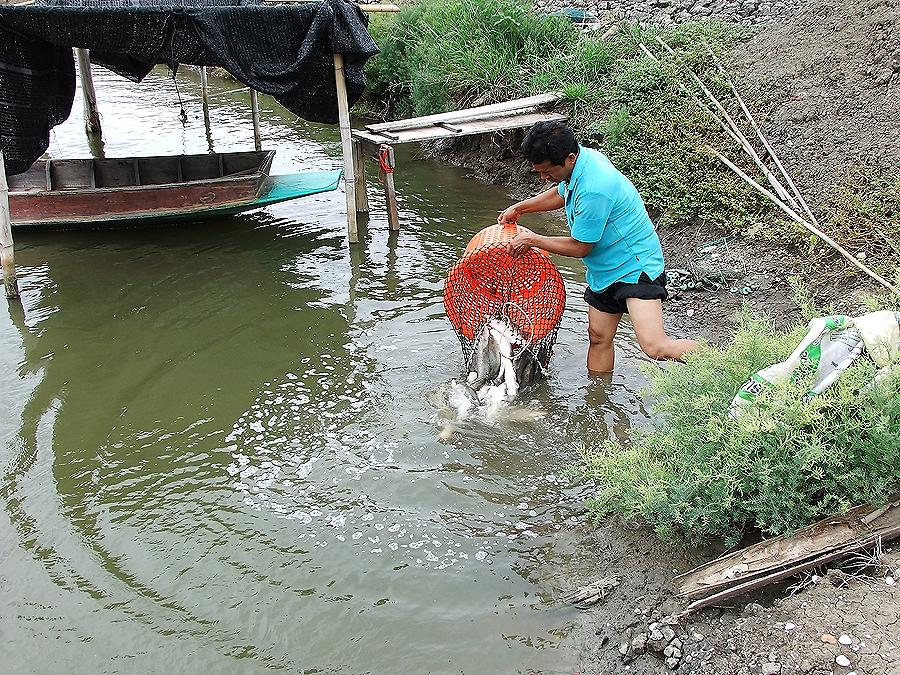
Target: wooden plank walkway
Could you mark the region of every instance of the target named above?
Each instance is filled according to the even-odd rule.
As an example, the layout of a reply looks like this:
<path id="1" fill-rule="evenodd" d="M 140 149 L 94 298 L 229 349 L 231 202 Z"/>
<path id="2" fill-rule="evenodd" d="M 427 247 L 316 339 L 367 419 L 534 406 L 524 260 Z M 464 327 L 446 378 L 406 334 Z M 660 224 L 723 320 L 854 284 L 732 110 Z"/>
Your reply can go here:
<path id="1" fill-rule="evenodd" d="M 529 127 L 540 121 L 567 121 L 566 115 L 540 110 L 563 99 L 562 93 L 548 93 L 489 105 L 403 120 L 367 125 L 364 130 L 355 130 L 351 132 L 353 144 L 356 208 L 359 213 L 369 213 L 369 204 L 366 189 L 366 158 L 376 149 L 385 187 L 389 225 L 392 230 L 399 229 L 399 214 L 393 176 L 394 166 L 392 145 L 482 134 Z"/>

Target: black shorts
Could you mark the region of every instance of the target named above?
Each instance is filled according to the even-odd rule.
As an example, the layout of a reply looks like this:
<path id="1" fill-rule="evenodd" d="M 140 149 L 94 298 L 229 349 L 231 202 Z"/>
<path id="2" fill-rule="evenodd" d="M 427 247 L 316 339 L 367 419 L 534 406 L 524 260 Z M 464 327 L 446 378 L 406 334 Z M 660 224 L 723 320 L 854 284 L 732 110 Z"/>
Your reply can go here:
<path id="1" fill-rule="evenodd" d="M 655 279 L 650 279 L 646 272 L 642 272 L 636 283 L 615 282 L 602 292 L 596 293 L 589 287 L 585 290 L 584 299 L 590 306 L 600 311 L 613 314 L 628 313 L 626 298 L 633 298 L 653 300 L 664 300 L 669 296 L 665 287 L 666 281 L 666 276 L 664 271 Z"/>

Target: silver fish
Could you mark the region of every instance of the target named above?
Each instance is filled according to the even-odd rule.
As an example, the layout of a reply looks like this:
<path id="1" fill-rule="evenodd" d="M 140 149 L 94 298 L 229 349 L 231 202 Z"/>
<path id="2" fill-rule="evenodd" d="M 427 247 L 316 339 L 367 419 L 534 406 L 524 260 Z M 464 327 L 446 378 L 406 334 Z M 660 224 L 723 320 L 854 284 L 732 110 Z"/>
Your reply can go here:
<path id="1" fill-rule="evenodd" d="M 485 325 L 479 333 L 474 348 L 469 369 L 468 383 L 473 389 L 478 390 L 486 383 L 495 380 L 499 375 L 501 364 L 501 357 L 498 344 L 492 337 L 489 326 Z"/>

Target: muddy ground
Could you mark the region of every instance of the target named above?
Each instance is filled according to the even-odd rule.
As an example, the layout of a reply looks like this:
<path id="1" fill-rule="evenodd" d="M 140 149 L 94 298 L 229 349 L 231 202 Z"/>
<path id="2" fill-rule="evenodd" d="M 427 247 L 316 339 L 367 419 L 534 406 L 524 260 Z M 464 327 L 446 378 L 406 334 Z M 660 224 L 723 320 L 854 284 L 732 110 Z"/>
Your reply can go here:
<path id="1" fill-rule="evenodd" d="M 839 565 L 759 591 L 674 621 L 686 604 L 675 597 L 672 577 L 720 554 L 722 547 L 691 549 L 662 545 L 650 531 L 631 531 L 616 522 L 599 529 L 581 534 L 595 541 L 596 555 L 568 580 L 572 588 L 606 577 L 619 579 L 606 599 L 584 614 L 584 623 L 575 636 L 584 655 L 581 672 L 586 674 L 679 672 L 701 675 L 738 675 L 786 673 L 900 675 L 900 590 L 890 583 L 900 571 L 900 551 L 884 550 L 874 566 L 847 575 Z M 866 0 L 858 4 L 819 0 L 805 4 L 795 15 L 762 28 L 731 54 L 734 71 L 764 130 L 814 210 L 822 214 L 835 190 L 855 167 L 865 165 L 896 172 L 900 167 L 900 1 Z M 866 311 L 861 298 L 879 289 L 837 257 L 812 261 L 808 253 L 759 236 L 748 238 L 701 226 L 660 231 L 673 295 L 665 306 L 667 329 L 677 337 L 700 336 L 716 344 L 730 336 L 735 316 L 744 304 L 786 326 L 803 319 L 790 278 L 799 276 L 816 308 L 855 315 Z M 428 147 L 425 153 L 470 169 L 473 177 L 502 186 L 513 200 L 533 194 L 544 187 L 515 152 L 522 134 L 513 132 Z M 856 250 L 869 251 L 866 239 L 855 241 Z M 871 254 L 883 253 L 884 248 L 872 243 Z"/>

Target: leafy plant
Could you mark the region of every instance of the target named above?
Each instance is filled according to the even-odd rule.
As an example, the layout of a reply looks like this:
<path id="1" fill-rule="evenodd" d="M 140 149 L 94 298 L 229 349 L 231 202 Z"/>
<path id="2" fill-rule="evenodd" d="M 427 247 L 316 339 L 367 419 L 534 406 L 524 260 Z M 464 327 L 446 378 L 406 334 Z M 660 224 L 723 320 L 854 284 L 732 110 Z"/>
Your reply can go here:
<path id="1" fill-rule="evenodd" d="M 632 442 L 624 448 L 612 443 L 583 451 L 583 473 L 597 481 L 599 491 L 588 507 L 598 521 L 612 513 L 650 523 L 661 537 L 683 537 L 693 542 L 715 536 L 735 544 L 747 528 L 755 528 L 768 535 L 782 534 L 863 501 L 882 502 L 900 487 L 900 398 L 897 381 L 871 386 L 875 366 L 863 358 L 823 394 L 808 400 L 804 381 L 771 389 L 763 394 L 755 407 L 736 421 L 728 416 L 728 407 L 737 389 L 752 372 L 785 358 L 806 331 L 802 326 L 790 331 L 775 331 L 771 322 L 744 314 L 731 344 L 724 348 L 706 347 L 688 356 L 686 365 L 649 371 L 658 419 L 650 429 L 633 433 Z"/>

